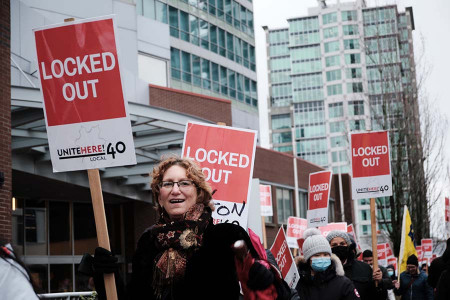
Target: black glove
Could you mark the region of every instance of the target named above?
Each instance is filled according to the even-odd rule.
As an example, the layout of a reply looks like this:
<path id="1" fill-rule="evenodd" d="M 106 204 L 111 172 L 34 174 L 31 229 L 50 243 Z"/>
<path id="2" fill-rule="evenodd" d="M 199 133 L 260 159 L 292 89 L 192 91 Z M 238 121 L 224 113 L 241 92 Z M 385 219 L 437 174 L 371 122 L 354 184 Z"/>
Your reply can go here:
<path id="1" fill-rule="evenodd" d="M 103 273 L 101 274 L 109 273 L 113 273 L 119 270 L 118 258 L 114 256 L 111 252 L 101 247 L 97 247 L 95 250 L 95 255 L 93 259 L 93 271 L 97 273 Z"/>
<path id="2" fill-rule="evenodd" d="M 249 280 L 247 281 L 247 285 L 250 289 L 255 290 L 262 290 L 266 289 L 273 283 L 274 279 L 275 278 L 273 273 L 268 269 L 264 266 L 256 261 L 255 261 L 253 265 L 251 267 L 249 271 Z"/>

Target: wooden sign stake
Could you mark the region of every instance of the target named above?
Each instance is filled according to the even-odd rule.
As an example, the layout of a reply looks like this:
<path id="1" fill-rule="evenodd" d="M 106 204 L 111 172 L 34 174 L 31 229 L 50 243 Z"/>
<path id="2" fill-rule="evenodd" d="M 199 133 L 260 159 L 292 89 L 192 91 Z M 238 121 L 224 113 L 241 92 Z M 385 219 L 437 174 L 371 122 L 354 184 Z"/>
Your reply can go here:
<path id="1" fill-rule="evenodd" d="M 375 198 L 371 198 L 370 201 L 371 224 L 372 242 L 373 262 L 373 270 L 375 270 L 378 268 L 378 264 L 377 243 L 377 224 L 375 211 L 376 209 Z M 375 282 L 375 285 L 378 286 L 378 282 Z"/>
<path id="2" fill-rule="evenodd" d="M 108 232 L 103 199 L 102 192 L 100 177 L 98 169 L 88 169 L 89 184 L 91 193 L 95 222 L 96 226 L 97 236 L 99 246 L 111 251 L 110 245 Z M 114 273 L 109 274 L 104 274 L 105 286 L 106 294 L 108 300 L 117 300 L 117 292 L 115 282 Z"/>
<path id="3" fill-rule="evenodd" d="M 263 241 L 263 245 L 266 250 L 267 248 L 267 239 L 266 234 L 265 217 L 263 216 L 261 216 L 262 226 Z"/>

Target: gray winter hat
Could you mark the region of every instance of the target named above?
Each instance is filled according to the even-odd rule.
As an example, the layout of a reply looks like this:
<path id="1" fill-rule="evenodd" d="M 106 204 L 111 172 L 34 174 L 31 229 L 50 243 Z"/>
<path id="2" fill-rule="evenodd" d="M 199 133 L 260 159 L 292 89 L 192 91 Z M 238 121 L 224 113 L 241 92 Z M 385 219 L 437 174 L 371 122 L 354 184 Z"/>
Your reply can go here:
<path id="1" fill-rule="evenodd" d="M 307 261 L 310 257 L 318 253 L 327 253 L 331 255 L 331 248 L 328 242 L 325 237 L 323 237 L 321 233 L 318 229 L 314 228 L 310 228 L 305 231 L 303 235 L 305 239 L 303 246 L 304 259 Z"/>
<path id="2" fill-rule="evenodd" d="M 347 245 L 350 245 L 352 243 L 350 238 L 348 234 L 345 232 L 336 230 L 332 230 L 334 231 L 329 232 L 326 238 L 328 241 L 330 243 L 332 239 L 337 238 L 335 237 L 340 237 L 344 239 L 346 241 Z"/>

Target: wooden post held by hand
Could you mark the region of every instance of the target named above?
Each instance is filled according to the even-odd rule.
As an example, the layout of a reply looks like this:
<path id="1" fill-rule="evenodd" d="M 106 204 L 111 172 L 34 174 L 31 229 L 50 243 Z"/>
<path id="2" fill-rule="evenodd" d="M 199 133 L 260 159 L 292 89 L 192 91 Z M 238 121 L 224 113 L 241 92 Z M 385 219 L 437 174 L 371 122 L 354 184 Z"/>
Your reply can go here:
<path id="1" fill-rule="evenodd" d="M 88 172 L 89 182 L 92 200 L 95 221 L 98 241 L 98 245 L 110 251 L 111 250 L 110 245 L 105 212 L 100 178 L 99 169 L 89 169 Z M 108 300 L 117 300 L 117 292 L 115 282 L 114 274 L 112 273 L 110 274 L 104 274 L 105 286 L 106 294 Z"/>
<path id="2" fill-rule="evenodd" d="M 377 244 L 377 224 L 376 215 L 375 210 L 376 212 L 376 207 L 375 198 L 371 198 L 370 201 L 371 224 L 372 242 L 373 263 L 373 270 L 379 269 L 378 268 L 378 263 Z M 378 282 L 375 282 L 375 285 L 378 286 Z"/>

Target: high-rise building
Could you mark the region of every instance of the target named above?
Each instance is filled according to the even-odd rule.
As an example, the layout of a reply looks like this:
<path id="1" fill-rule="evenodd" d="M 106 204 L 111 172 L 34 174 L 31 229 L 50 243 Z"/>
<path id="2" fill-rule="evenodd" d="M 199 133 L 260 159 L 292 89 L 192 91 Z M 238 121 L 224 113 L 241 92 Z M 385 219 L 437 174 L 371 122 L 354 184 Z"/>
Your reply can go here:
<path id="1" fill-rule="evenodd" d="M 156 78 L 145 75 L 156 67 L 161 71 L 165 71 L 166 61 L 148 54 L 141 50 L 139 54 L 139 71 L 141 78 L 147 77 L 153 84 L 166 85 L 178 89 L 232 100 L 233 126 L 255 129 L 259 128 L 255 50 L 255 44 L 252 0 L 136 0 L 136 10 L 137 14 L 168 25 L 170 33 L 170 69 L 167 68 L 167 79 L 160 75 Z"/>
<path id="2" fill-rule="evenodd" d="M 269 75 L 269 114 L 270 144 L 272 149 L 291 153 L 326 168 L 332 169 L 334 173 L 350 173 L 349 133 L 355 131 L 389 129 L 393 137 L 397 135 L 395 122 L 389 120 L 399 120 L 399 111 L 405 113 L 403 106 L 407 98 L 414 109 L 409 111 L 416 111 L 417 103 L 412 36 L 414 25 L 412 8 L 408 7 L 402 12 L 394 5 L 375 7 L 367 7 L 365 1 L 343 2 L 338 0 L 332 4 L 320 0 L 318 7 L 310 8 L 307 16 L 288 19 L 288 27 L 275 29 L 264 27 L 266 33 Z M 361 200 L 354 203 L 354 214 L 358 232 L 361 237 L 370 234 L 370 217 L 368 201 Z M 389 208 L 386 204 L 380 208 L 385 210 L 385 215 L 389 215 Z M 418 117 L 413 117 L 414 122 L 418 122 Z M 382 226 L 390 226 L 389 221 Z"/>

